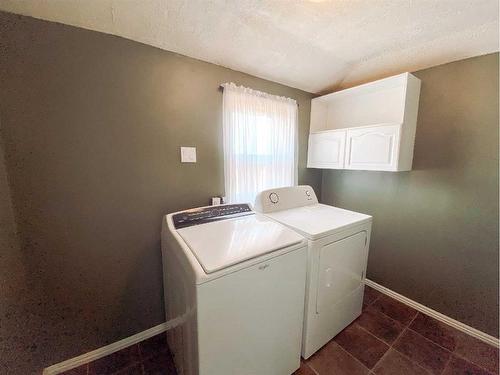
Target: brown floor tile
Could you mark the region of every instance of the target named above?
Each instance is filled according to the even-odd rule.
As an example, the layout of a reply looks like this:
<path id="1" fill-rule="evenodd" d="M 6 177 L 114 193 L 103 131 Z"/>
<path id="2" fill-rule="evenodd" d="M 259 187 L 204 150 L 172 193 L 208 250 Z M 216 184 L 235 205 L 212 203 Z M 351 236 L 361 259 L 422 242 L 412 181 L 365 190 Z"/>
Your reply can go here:
<path id="1" fill-rule="evenodd" d="M 463 333 L 431 317 L 421 313 L 418 313 L 418 315 L 410 326 L 410 328 L 425 337 L 443 347 L 451 351 L 455 351 L 457 340 Z"/>
<path id="2" fill-rule="evenodd" d="M 483 368 L 491 372 L 498 374 L 499 370 L 499 350 L 471 336 L 462 333 L 457 340 L 454 353 Z"/>
<path id="3" fill-rule="evenodd" d="M 392 298 L 385 295 L 381 295 L 371 306 L 375 309 L 387 315 L 393 319 L 398 321 L 404 325 L 408 325 L 417 314 L 416 310 Z"/>
<path id="4" fill-rule="evenodd" d="M 377 364 L 373 370 L 376 375 L 416 375 L 429 374 L 429 372 L 422 367 L 417 364 L 401 354 L 395 350 L 391 348 Z"/>
<path id="5" fill-rule="evenodd" d="M 353 356 L 370 369 L 374 366 L 389 348 L 387 344 L 376 338 L 358 325 L 357 323 L 353 323 L 334 338 L 334 341 L 337 343 Z"/>
<path id="6" fill-rule="evenodd" d="M 310 358 L 307 361 L 310 367 L 319 375 L 365 375 L 369 373 L 369 370 L 350 355 L 337 344 L 333 341 L 332 340 Z"/>
<path id="7" fill-rule="evenodd" d="M 490 375 L 490 373 L 480 368 L 469 362 L 457 357 L 453 355 L 451 359 L 447 365 L 442 375 Z"/>
<path id="8" fill-rule="evenodd" d="M 394 344 L 393 348 L 410 358 L 413 361 L 435 374 L 440 374 L 444 368 L 451 355 L 451 353 L 409 329 L 406 329 Z"/>
<path id="9" fill-rule="evenodd" d="M 112 374 L 113 375 L 141 375 L 143 374 L 142 365 L 143 364 L 139 363 L 137 364 L 136 364 L 121 370 Z"/>
<path id="10" fill-rule="evenodd" d="M 400 323 L 372 308 L 368 307 L 355 322 L 374 335 L 388 344 L 392 344 L 405 327 Z"/>
<path id="11" fill-rule="evenodd" d="M 303 361 L 301 361 L 301 365 L 299 369 L 294 372 L 293 375 L 315 375 L 315 372 L 310 368 L 308 364 Z"/>
<path id="12" fill-rule="evenodd" d="M 498 373 L 498 362 L 499 358 L 497 349 L 483 342 L 456 329 L 434 319 L 426 315 L 420 313 L 412 323 L 410 328 L 427 338 L 443 347 L 492 372 Z"/>
<path id="13" fill-rule="evenodd" d="M 364 291 L 363 306 L 368 306 L 374 302 L 381 294 L 380 292 L 366 285 Z"/>
<path id="14" fill-rule="evenodd" d="M 169 351 L 165 351 L 167 352 L 158 353 L 147 359 L 143 361 L 144 374 L 149 375 L 176 375 L 177 373 L 171 356 Z"/>
<path id="15" fill-rule="evenodd" d="M 161 333 L 139 343 L 139 348 L 142 360 L 146 359 L 158 353 L 167 351 L 168 347 L 165 333 Z"/>
<path id="16" fill-rule="evenodd" d="M 89 374 L 94 375 L 100 375 L 111 374 L 123 369 L 127 368 L 136 363 L 140 361 L 138 345 L 133 345 L 133 346 L 126 348 L 107 356 L 90 363 L 89 366 Z"/>
<path id="17" fill-rule="evenodd" d="M 88 364 L 84 364 L 76 368 L 61 373 L 61 375 L 87 375 L 88 373 Z"/>

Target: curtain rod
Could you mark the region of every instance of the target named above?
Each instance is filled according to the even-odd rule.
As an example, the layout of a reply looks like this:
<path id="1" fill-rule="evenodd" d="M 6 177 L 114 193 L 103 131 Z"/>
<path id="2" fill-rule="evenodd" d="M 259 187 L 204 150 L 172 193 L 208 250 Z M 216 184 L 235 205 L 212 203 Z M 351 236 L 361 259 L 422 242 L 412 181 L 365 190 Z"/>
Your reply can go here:
<path id="1" fill-rule="evenodd" d="M 224 87 L 221 83 L 221 85 L 219 85 L 219 89 L 220 91 L 224 91 Z M 299 106 L 299 104 L 297 100 L 295 100 L 297 105 L 298 108 Z"/>

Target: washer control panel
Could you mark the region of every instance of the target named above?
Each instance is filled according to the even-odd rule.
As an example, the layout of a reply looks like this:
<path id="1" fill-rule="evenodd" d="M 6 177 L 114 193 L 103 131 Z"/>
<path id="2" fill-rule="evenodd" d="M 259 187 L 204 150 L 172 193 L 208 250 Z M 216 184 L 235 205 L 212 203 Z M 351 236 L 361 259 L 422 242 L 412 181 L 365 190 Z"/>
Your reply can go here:
<path id="1" fill-rule="evenodd" d="M 230 204 L 226 205 L 223 205 L 193 209 L 184 211 L 173 215 L 172 218 L 175 228 L 178 229 L 190 226 L 202 224 L 219 220 L 229 219 L 230 218 L 254 214 L 254 213 L 248 204 Z"/>

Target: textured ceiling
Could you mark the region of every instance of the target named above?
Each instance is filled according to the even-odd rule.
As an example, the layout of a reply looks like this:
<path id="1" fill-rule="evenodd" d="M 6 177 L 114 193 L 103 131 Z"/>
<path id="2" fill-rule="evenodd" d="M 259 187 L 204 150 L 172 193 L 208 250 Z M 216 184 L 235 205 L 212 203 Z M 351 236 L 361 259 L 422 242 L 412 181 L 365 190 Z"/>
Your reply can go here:
<path id="1" fill-rule="evenodd" d="M 406 71 L 411 71 L 460 59 L 498 51 L 499 8 L 497 0 L 334 0 L 330 1 L 312 0 L 308 1 L 278 0 L 100 0 L 0 0 L 0 9 L 120 36 L 247 73 L 315 93 L 323 92 Z"/>

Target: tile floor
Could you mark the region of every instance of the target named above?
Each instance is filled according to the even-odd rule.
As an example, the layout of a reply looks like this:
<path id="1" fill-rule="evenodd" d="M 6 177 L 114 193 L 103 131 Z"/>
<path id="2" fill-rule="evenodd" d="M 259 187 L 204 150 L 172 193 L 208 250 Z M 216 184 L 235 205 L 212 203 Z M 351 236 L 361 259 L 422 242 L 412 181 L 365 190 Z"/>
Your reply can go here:
<path id="1" fill-rule="evenodd" d="M 341 375 L 345 374 L 408 375 L 418 374 L 467 375 L 479 375 L 498 374 L 498 350 L 480 341 L 444 324 L 366 286 L 362 315 L 310 358 L 302 362 L 301 369 L 294 375 Z"/>
<path id="2" fill-rule="evenodd" d="M 307 360 L 302 361 L 301 368 L 293 375 L 410 375 L 417 374 L 430 375 L 434 374 L 451 375 L 491 375 L 499 373 L 498 362 L 499 358 L 498 350 L 482 342 L 446 325 L 366 286 L 362 315 L 354 322 Z M 67 375 L 90 375 L 159 374 L 172 375 L 176 374 L 164 335 L 159 335 L 150 339 L 111 355 L 65 373 Z"/>

